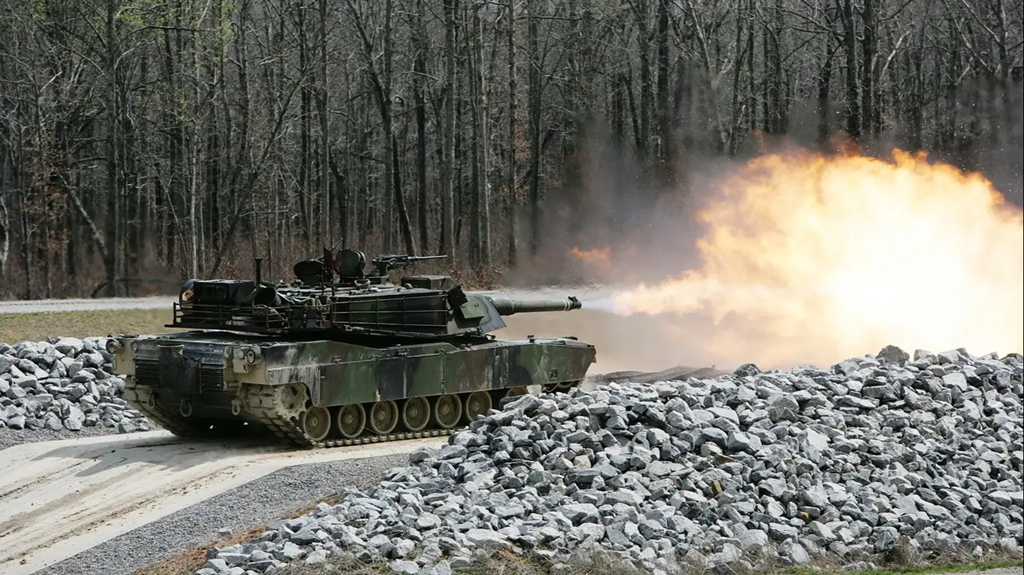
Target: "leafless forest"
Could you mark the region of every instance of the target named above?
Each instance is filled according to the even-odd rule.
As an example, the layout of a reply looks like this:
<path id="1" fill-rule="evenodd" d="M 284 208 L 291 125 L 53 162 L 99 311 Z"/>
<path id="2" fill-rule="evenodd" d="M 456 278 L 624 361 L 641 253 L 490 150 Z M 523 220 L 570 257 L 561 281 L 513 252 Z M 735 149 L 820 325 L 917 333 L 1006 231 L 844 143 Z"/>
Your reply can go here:
<path id="1" fill-rule="evenodd" d="M 982 170 L 1012 196 L 1021 188 L 1022 0 L 0 0 L 0 298 L 125 295 L 174 290 L 182 278 L 250 274 L 252 256 L 263 256 L 275 277 L 288 277 L 292 263 L 330 246 L 362 247 L 366 252 L 448 253 L 451 269 L 477 281 L 587 242 L 613 242 L 626 236 L 663 196 L 685 197 L 695 165 L 751 155 L 782 142 L 828 149 L 853 142 L 882 154 L 893 146 L 924 150 L 965 168 Z"/>

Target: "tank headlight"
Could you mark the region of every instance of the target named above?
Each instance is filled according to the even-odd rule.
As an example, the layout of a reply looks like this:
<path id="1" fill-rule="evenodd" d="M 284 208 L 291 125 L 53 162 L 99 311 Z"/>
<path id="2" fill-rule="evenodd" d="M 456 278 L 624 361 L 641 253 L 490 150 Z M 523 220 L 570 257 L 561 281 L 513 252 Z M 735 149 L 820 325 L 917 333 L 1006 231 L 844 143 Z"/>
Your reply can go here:
<path id="1" fill-rule="evenodd" d="M 246 363 L 250 364 L 250 365 L 255 363 L 257 359 L 257 354 L 255 349 L 250 348 L 246 351 L 245 355 L 245 359 Z"/>
<path id="2" fill-rule="evenodd" d="M 122 348 L 120 341 L 115 338 L 108 338 L 105 344 L 105 348 L 108 353 L 114 354 Z"/>
<path id="3" fill-rule="evenodd" d="M 139 344 L 137 340 L 133 340 L 130 344 L 130 349 L 131 347 L 132 352 L 137 352 L 139 348 Z"/>

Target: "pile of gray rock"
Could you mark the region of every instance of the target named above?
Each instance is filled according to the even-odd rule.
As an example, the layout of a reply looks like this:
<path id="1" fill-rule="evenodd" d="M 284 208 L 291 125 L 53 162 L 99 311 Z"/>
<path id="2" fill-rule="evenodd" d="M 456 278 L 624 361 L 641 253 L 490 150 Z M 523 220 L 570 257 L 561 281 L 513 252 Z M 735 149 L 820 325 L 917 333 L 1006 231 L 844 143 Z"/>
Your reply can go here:
<path id="1" fill-rule="evenodd" d="M 60 338 L 52 341 L 34 342 L 24 341 L 12 346 L 0 343 L 0 427 L 13 430 L 36 429 L 79 431 L 86 427 L 104 427 L 120 433 L 149 430 L 151 425 L 142 414 L 129 408 L 123 397 L 124 380 L 112 373 L 110 355 L 105 348 L 105 338 Z"/>
<path id="2" fill-rule="evenodd" d="M 887 554 L 919 553 L 923 558 L 1000 549 L 1018 553 L 1024 536 L 1022 356 L 972 356 L 962 349 L 936 354 L 918 350 L 913 357 L 891 345 L 875 356 L 852 358 L 826 370 L 810 366 L 764 373 L 751 363 L 719 378 L 637 384 L 614 383 L 590 392 L 519 397 L 457 434 L 439 451 L 416 450 L 408 467 L 396 469 L 368 493 L 345 489 L 336 505 L 321 504 L 314 513 L 278 523 L 249 543 L 210 549 L 201 575 L 275 573 L 291 562 L 318 564 L 337 558 L 386 563 L 397 573 L 443 575 L 481 555 L 501 550 L 539 555 L 557 567 L 575 554 L 598 552 L 648 573 L 673 573 L 681 566 L 755 569 L 770 564 L 800 565 L 824 558 L 849 564 L 884 560 Z"/>

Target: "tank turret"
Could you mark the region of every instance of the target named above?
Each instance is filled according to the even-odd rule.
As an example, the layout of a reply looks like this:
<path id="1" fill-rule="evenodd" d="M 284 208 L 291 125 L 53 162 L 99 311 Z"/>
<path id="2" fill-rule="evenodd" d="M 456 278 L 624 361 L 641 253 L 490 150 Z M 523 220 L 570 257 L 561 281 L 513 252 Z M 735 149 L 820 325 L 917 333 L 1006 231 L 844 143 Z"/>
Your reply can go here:
<path id="1" fill-rule="evenodd" d="M 179 302 L 175 304 L 173 322 L 168 327 L 210 329 L 281 335 L 320 332 L 330 338 L 372 337 L 432 339 L 480 336 L 506 327 L 501 317 L 520 313 L 580 310 L 581 304 L 574 296 L 563 299 L 521 300 L 488 294 L 467 292 L 449 275 L 406 275 L 393 284 L 389 276 L 392 270 L 405 268 L 419 261 L 439 259 L 445 256 L 384 255 L 373 259 L 370 273 L 365 273 L 366 257 L 358 250 L 342 250 L 333 256 L 326 249 L 324 257 L 297 263 L 294 268 L 296 282 L 271 285 L 261 281 L 260 261 L 256 261 L 256 280 L 190 280 L 183 286 Z"/>

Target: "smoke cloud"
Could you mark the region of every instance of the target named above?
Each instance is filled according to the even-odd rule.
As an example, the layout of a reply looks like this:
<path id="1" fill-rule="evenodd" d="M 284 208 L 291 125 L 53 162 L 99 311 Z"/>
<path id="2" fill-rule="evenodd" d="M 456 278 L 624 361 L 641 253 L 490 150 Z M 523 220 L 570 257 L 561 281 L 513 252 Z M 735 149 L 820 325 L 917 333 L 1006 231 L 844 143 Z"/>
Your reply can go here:
<path id="1" fill-rule="evenodd" d="M 873 352 L 888 344 L 938 351 L 963 346 L 973 353 L 1022 351 L 1024 345 L 1024 227 L 1020 208 L 1007 202 L 985 177 L 897 150 L 886 160 L 851 154 L 831 156 L 803 151 L 761 156 L 733 172 L 701 182 L 705 195 L 693 204 L 696 217 L 652 230 L 669 239 L 680 228 L 701 230 L 693 245 L 696 263 L 668 278 L 621 285 L 629 273 L 618 273 L 621 250 L 606 246 L 578 250 L 569 256 L 615 284 L 584 294 L 584 314 L 573 319 L 559 315 L 557 322 L 563 332 L 579 326 L 581 339 L 599 340 L 600 372 L 621 369 L 660 369 L 680 364 L 729 366 L 751 360 L 764 367 L 785 367 L 801 363 L 829 364 L 854 355 Z"/>

